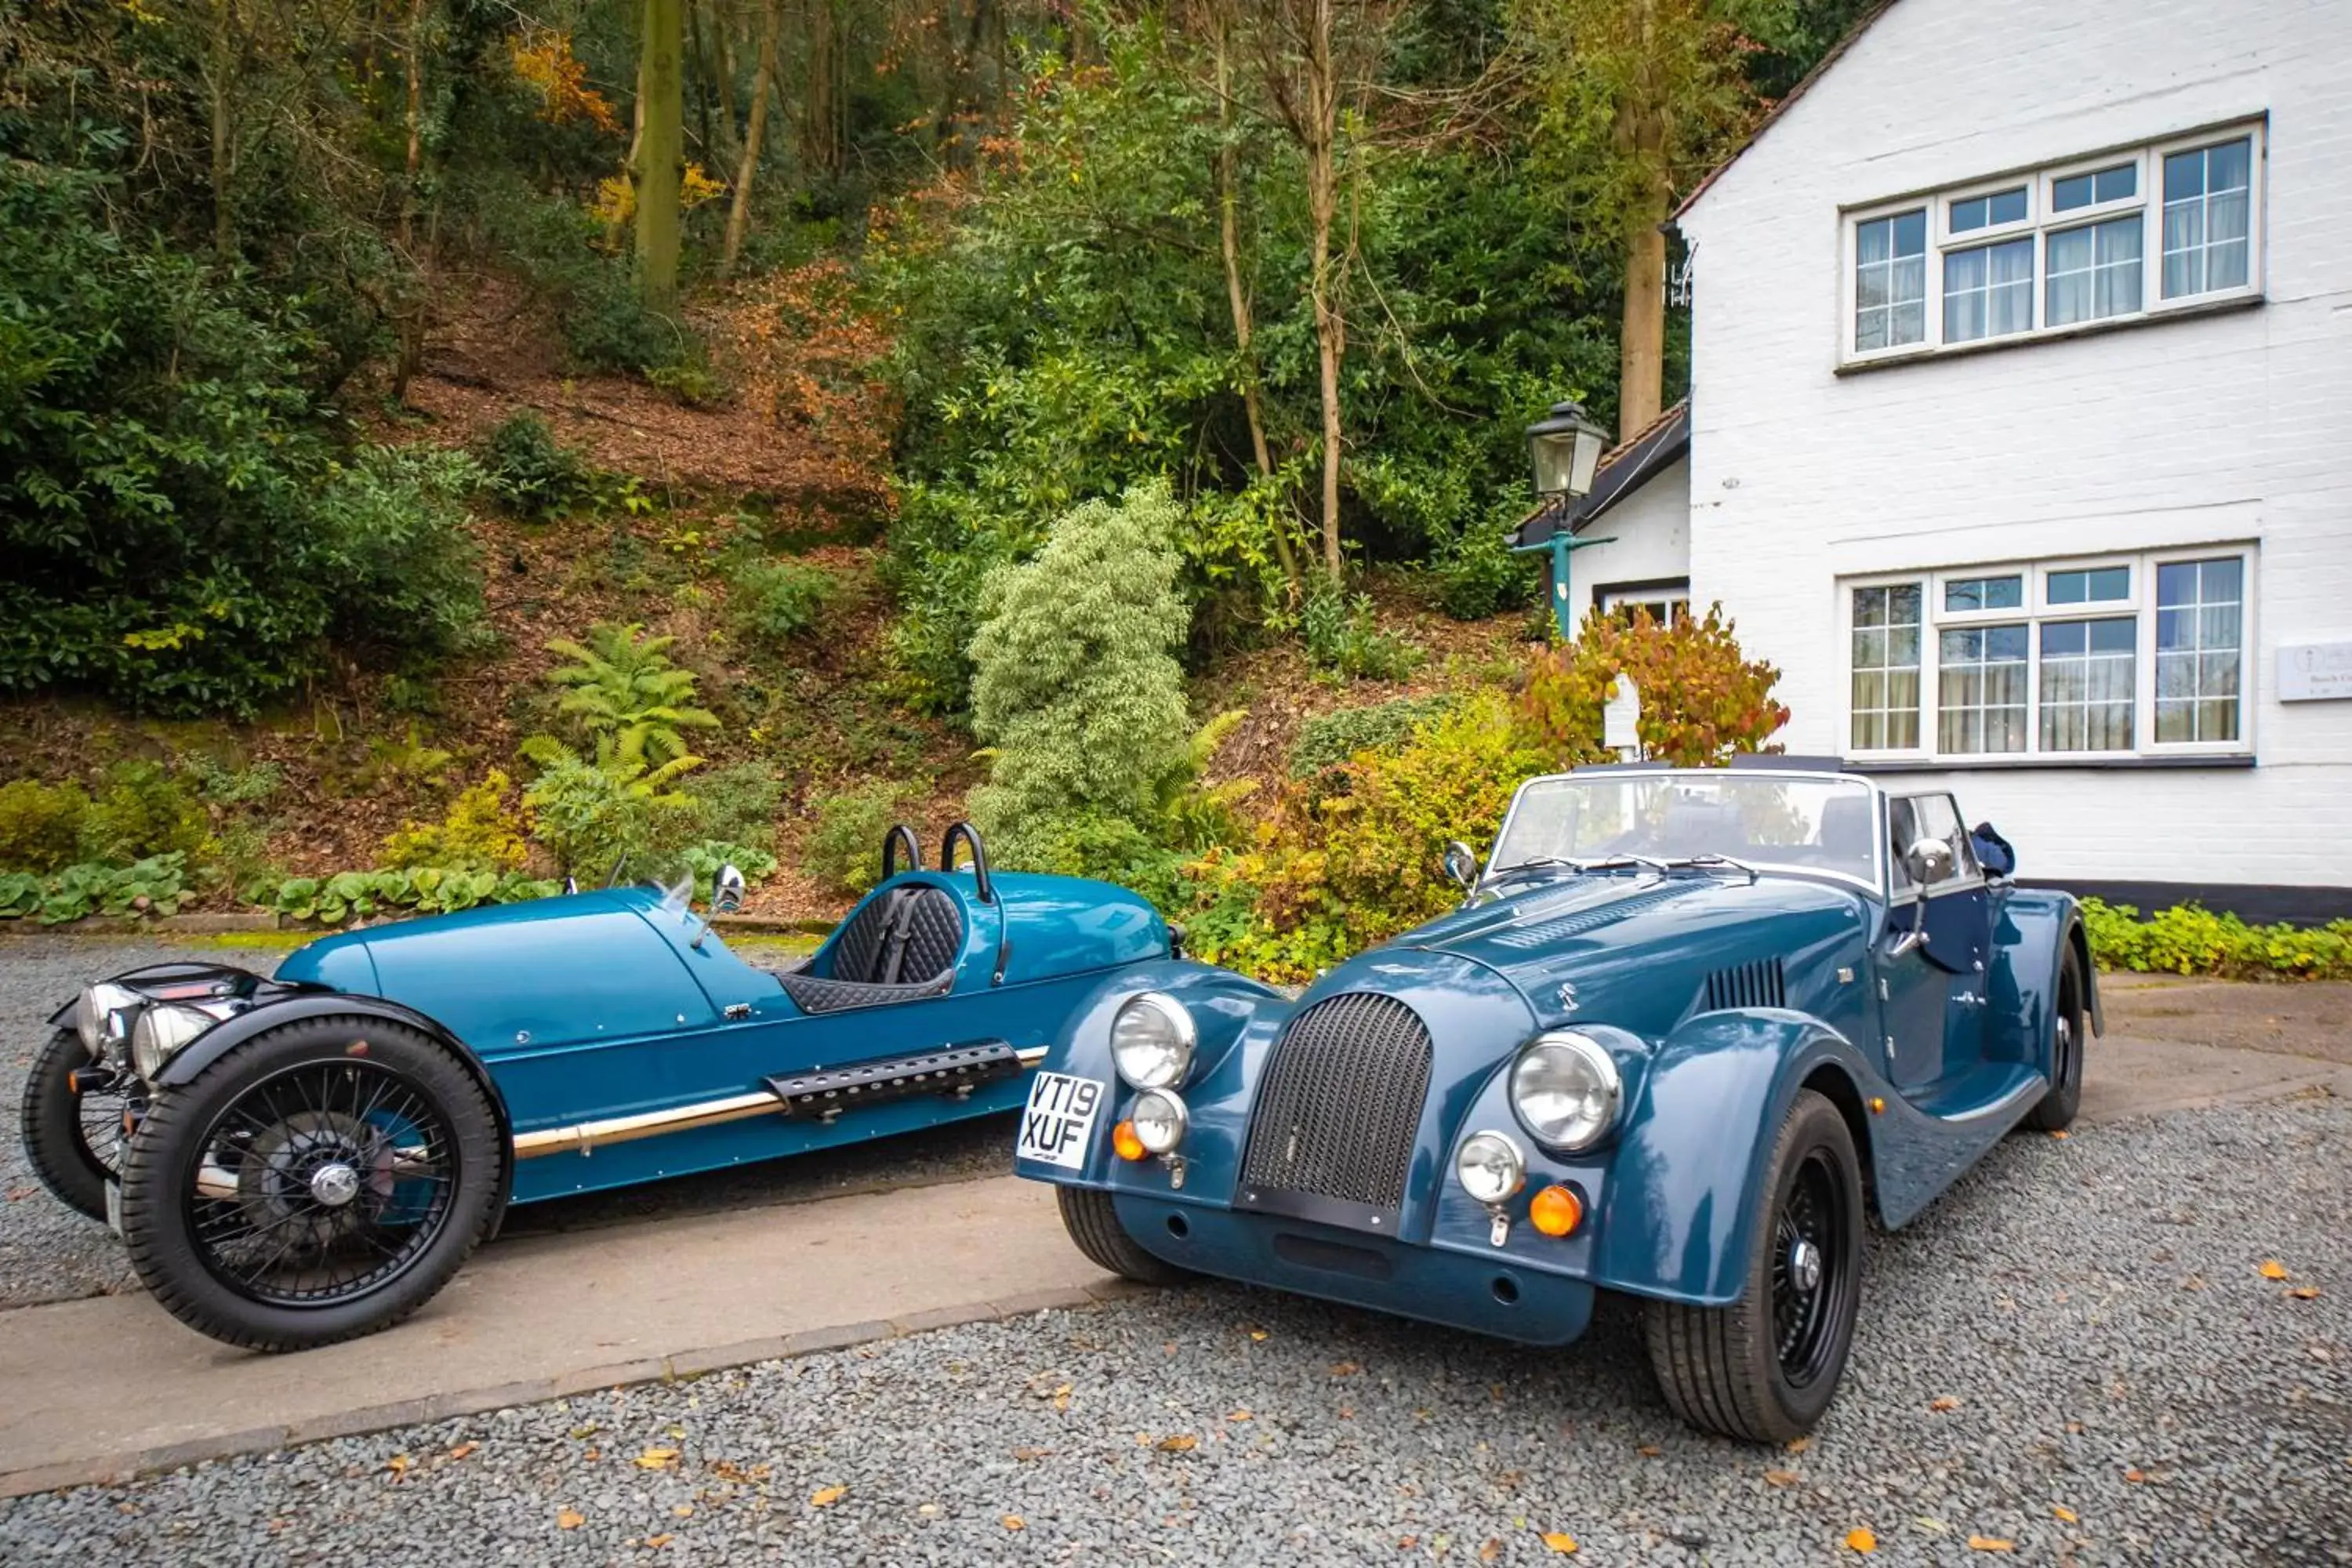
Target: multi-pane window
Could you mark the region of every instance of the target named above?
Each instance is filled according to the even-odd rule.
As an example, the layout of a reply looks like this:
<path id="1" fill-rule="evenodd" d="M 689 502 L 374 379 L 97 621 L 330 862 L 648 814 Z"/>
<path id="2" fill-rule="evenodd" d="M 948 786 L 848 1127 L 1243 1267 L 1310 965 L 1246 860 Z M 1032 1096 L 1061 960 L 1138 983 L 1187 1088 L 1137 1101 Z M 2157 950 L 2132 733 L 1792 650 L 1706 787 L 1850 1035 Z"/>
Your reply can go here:
<path id="1" fill-rule="evenodd" d="M 2168 155 L 2164 158 L 2163 247 L 2163 295 L 2166 300 L 2244 287 L 2250 278 L 2252 138 L 2242 137 L 2211 146 Z"/>
<path id="2" fill-rule="evenodd" d="M 1855 750 L 1911 750 L 1919 744 L 1921 589 L 1915 584 L 1855 588 L 1852 596 L 1852 742 Z"/>
<path id="3" fill-rule="evenodd" d="M 1858 350 L 1872 350 L 1925 341 L 1926 212 L 1920 208 L 1857 226 L 1854 340 Z"/>
<path id="4" fill-rule="evenodd" d="M 2218 550 L 1932 572 L 1853 583 L 1844 588 L 1850 664 L 1849 748 L 1856 753 L 1906 753 L 1951 759 L 2113 756 L 2193 750 L 2239 752 L 2246 745 L 2251 556 L 2240 549 Z"/>
<path id="5" fill-rule="evenodd" d="M 2242 656 L 2243 567 L 2239 557 L 2164 563 L 2157 571 L 2155 736 L 2161 742 L 2234 742 L 2238 739 Z"/>
<path id="6" fill-rule="evenodd" d="M 1849 308 L 1845 356 L 1857 360 L 1899 357 L 2148 318 L 2178 307 L 2252 296 L 2259 279 L 2265 130 L 2256 126 L 2167 142 L 1937 193 L 1853 213 L 1847 220 Z"/>

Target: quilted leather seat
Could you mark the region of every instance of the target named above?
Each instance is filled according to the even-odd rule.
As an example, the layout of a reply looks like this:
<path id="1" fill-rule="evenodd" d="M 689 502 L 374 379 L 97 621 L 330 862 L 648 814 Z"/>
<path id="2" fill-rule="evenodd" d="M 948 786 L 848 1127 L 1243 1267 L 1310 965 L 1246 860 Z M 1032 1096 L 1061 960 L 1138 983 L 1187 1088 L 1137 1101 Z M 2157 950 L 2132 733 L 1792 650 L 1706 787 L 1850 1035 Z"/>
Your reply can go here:
<path id="1" fill-rule="evenodd" d="M 943 994 L 950 988 L 963 940 L 963 924 L 959 901 L 942 888 L 917 883 L 898 888 L 862 905 L 835 942 L 829 974 L 782 973 L 777 979 L 802 1011 L 814 1014 L 882 1005 Z"/>

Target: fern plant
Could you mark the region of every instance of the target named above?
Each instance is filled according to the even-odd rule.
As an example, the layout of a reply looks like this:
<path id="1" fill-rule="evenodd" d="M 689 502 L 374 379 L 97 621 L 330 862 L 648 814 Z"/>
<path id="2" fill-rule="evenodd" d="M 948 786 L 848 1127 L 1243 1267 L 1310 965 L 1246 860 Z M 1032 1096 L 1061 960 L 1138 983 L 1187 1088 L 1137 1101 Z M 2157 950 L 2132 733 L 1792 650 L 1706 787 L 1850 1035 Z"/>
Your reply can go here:
<path id="1" fill-rule="evenodd" d="M 698 679 L 693 671 L 678 668 L 667 654 L 675 637 L 646 635 L 642 625 L 603 623 L 592 627 L 584 643 L 562 638 L 550 640 L 548 648 L 571 661 L 552 670 L 548 679 L 565 689 L 558 706 L 601 747 L 609 740 L 616 755 L 634 758 L 649 768 L 658 768 L 688 755 L 685 730 L 719 728 L 718 716 L 694 704 Z"/>
<path id="2" fill-rule="evenodd" d="M 544 734 L 527 738 L 519 748 L 521 755 L 541 771 L 522 797 L 534 836 L 546 845 L 567 872 L 604 876 L 623 859 L 642 859 L 669 833 L 690 822 L 696 801 L 677 783 L 703 760 L 687 753 L 651 764 L 641 752 L 625 750 L 615 736 L 601 737 L 592 758 Z"/>

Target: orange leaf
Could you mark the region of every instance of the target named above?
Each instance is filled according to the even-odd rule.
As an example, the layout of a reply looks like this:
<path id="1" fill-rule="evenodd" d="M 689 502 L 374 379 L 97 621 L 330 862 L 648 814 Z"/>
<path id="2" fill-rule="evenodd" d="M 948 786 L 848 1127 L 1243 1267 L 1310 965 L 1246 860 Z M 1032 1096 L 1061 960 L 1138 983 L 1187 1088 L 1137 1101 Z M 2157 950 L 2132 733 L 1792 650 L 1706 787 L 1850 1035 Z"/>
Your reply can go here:
<path id="1" fill-rule="evenodd" d="M 2286 1292 L 2287 1296 L 2294 1299 L 2306 1300 L 2317 1299 L 2321 1293 L 2318 1288 L 2311 1286 L 2295 1286 L 2289 1289 Z"/>
<path id="2" fill-rule="evenodd" d="M 1004 1529 L 1010 1531 L 1017 1531 L 1025 1530 L 1025 1520 L 1020 1515 L 1008 1513 L 1001 1517 L 1001 1523 Z"/>
<path id="3" fill-rule="evenodd" d="M 842 1500 L 846 1494 L 846 1486 L 835 1484 L 824 1487 L 813 1493 L 810 1499 L 811 1505 L 819 1508 L 829 1507 Z"/>
<path id="4" fill-rule="evenodd" d="M 1961 1402 L 1956 1397 L 1948 1395 L 1936 1397 L 1930 1402 L 1928 1408 L 1932 1411 L 1940 1413 L 1952 1411 L 1959 1407 Z"/>
<path id="5" fill-rule="evenodd" d="M 1480 1547 L 1477 1555 L 1481 1562 L 1491 1563 L 1498 1559 L 1503 1552 L 1503 1543 L 1499 1538 L 1488 1538 Z"/>
<path id="6" fill-rule="evenodd" d="M 1789 1441 L 1786 1446 L 1788 1451 L 1794 1453 L 1801 1453 L 1811 1446 L 1812 1439 L 1809 1436 L 1800 1436 Z"/>
<path id="7" fill-rule="evenodd" d="M 1851 1550 L 1858 1553 L 1867 1554 L 1875 1552 L 1877 1541 L 1874 1531 L 1867 1527 L 1856 1527 L 1846 1534 L 1844 1544 Z"/>
<path id="8" fill-rule="evenodd" d="M 1360 1364 L 1350 1361 L 1344 1361 L 1331 1364 L 1328 1374 L 1335 1377 L 1353 1375 L 1361 1371 Z"/>
<path id="9" fill-rule="evenodd" d="M 2014 1542 L 2006 1539 L 1972 1534 L 1968 1539 L 1968 1546 L 1974 1551 L 1988 1552 L 2009 1552 L 2014 1550 Z"/>
<path id="10" fill-rule="evenodd" d="M 2054 1140 L 2066 1140 L 2071 1135 L 2066 1130 L 2054 1130 L 2050 1132 L 2050 1137 Z"/>
<path id="11" fill-rule="evenodd" d="M 1663 1451 L 1659 1447 L 1652 1445 L 1643 1445 L 1637 1448 L 1637 1454 L 1646 1458 L 1656 1458 L 1661 1456 Z"/>
<path id="12" fill-rule="evenodd" d="M 560 1510 L 556 1521 L 559 1529 L 566 1531 L 576 1530 L 585 1522 L 584 1516 L 572 1508 L 566 1507 Z"/>
<path id="13" fill-rule="evenodd" d="M 658 1469 L 675 1467 L 680 1453 L 677 1448 L 657 1447 L 646 1449 L 633 1461 L 637 1468 L 647 1469 Z"/>
<path id="14" fill-rule="evenodd" d="M 1197 1447 L 1197 1438 L 1192 1434 L 1175 1434 L 1160 1440 L 1156 1446 L 1160 1451 L 1177 1453 L 1191 1451 Z"/>
<path id="15" fill-rule="evenodd" d="M 385 1468 L 396 1477 L 404 1474 L 410 1465 L 410 1461 L 406 1454 L 395 1454 L 385 1462 Z"/>
<path id="16" fill-rule="evenodd" d="M 1225 1417 L 1228 1422 L 1234 1423 L 1247 1422 L 1253 1420 L 1253 1413 L 1245 1408 L 1237 1408 Z"/>
<path id="17" fill-rule="evenodd" d="M 2136 1468 L 2129 1468 L 2124 1473 L 2123 1479 L 2127 1483 L 2135 1485 L 2144 1483 L 2147 1478 L 2143 1471 Z"/>
<path id="18" fill-rule="evenodd" d="M 659 1550 L 667 1546 L 674 1539 L 671 1534 L 666 1532 L 646 1538 L 645 1545 L 649 1549 Z"/>
<path id="19" fill-rule="evenodd" d="M 469 1441 L 459 1444 L 451 1449 L 447 1457 L 453 1460 L 462 1460 L 479 1449 L 480 1444 L 477 1441 Z"/>
<path id="20" fill-rule="evenodd" d="M 674 1516 L 680 1519 L 690 1518 L 694 1512 L 694 1507 L 690 1504 L 679 1504 L 674 1506 L 671 1510 Z"/>
<path id="21" fill-rule="evenodd" d="M 2053 1505 L 2053 1516 L 2063 1521 L 2072 1524 L 2080 1522 L 2076 1512 L 2062 1505 Z"/>
<path id="22" fill-rule="evenodd" d="M 2283 1264 L 2274 1259 L 2266 1259 L 2260 1265 L 2259 1273 L 2264 1279 L 2273 1280 L 2284 1280 L 2289 1278 L 2289 1273 Z"/>
<path id="23" fill-rule="evenodd" d="M 1554 1553 L 1564 1555 L 1574 1554 L 1579 1551 L 1578 1542 L 1566 1532 L 1546 1532 L 1541 1537 L 1544 1543 Z"/>
<path id="24" fill-rule="evenodd" d="M 1769 1484 L 1777 1488 L 1783 1488 L 1796 1483 L 1800 1478 L 1793 1472 L 1778 1469 L 1769 1469 L 1763 1472 L 1763 1479 Z"/>

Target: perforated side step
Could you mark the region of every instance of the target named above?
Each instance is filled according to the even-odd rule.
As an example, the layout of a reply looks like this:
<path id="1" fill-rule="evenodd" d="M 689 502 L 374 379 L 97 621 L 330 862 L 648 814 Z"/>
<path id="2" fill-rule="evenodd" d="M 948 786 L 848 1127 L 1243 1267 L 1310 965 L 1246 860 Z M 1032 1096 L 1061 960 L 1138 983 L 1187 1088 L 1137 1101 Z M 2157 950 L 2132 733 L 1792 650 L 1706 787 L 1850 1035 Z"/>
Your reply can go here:
<path id="1" fill-rule="evenodd" d="M 1026 1066 L 1020 1053 L 1003 1040 L 965 1041 L 919 1055 L 876 1059 L 800 1074 L 770 1076 L 763 1080 L 779 1100 L 784 1116 L 827 1121 L 845 1111 L 915 1096 L 940 1095 L 961 1099 L 986 1084 L 1019 1076 Z"/>

